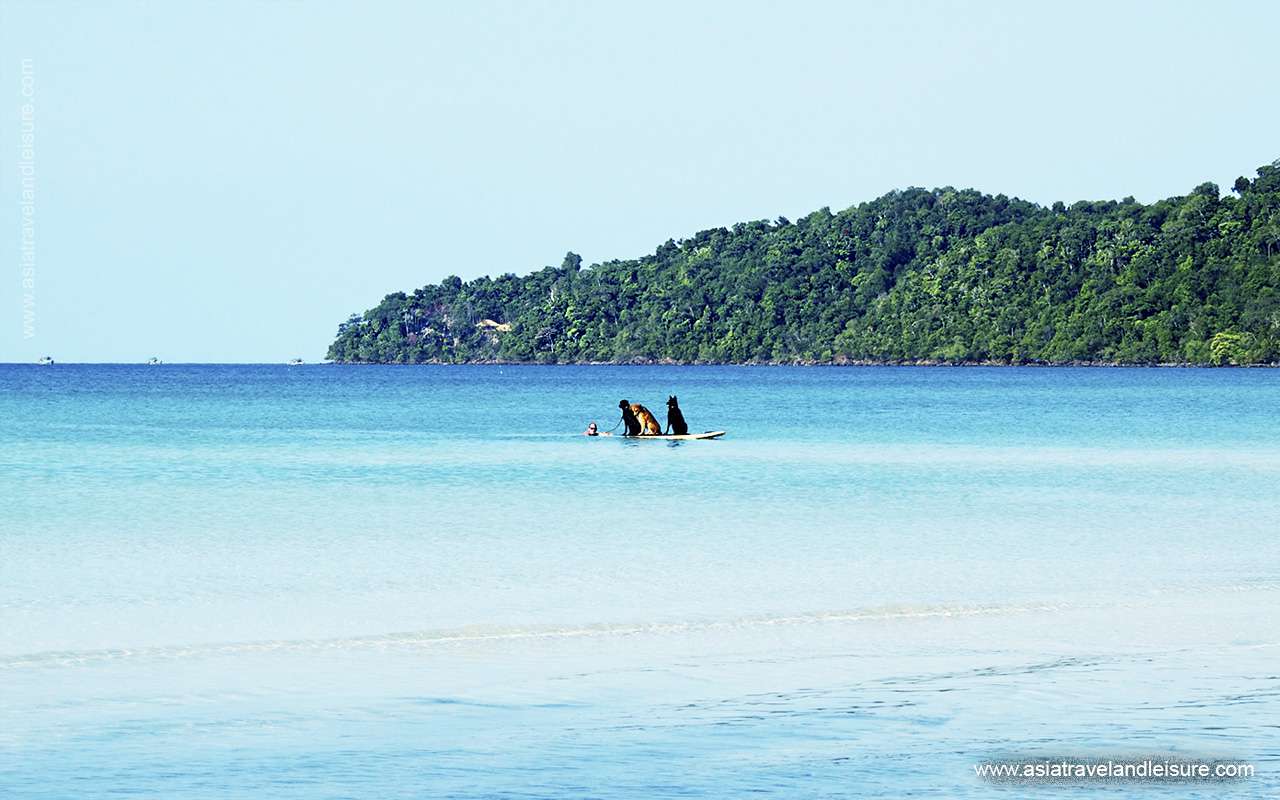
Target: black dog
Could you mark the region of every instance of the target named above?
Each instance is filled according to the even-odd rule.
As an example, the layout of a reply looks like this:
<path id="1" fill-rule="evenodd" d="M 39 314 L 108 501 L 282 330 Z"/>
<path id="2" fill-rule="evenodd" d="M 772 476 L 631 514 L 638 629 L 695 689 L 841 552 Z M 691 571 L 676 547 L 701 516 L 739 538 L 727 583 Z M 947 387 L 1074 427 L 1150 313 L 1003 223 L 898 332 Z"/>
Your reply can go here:
<path id="1" fill-rule="evenodd" d="M 641 426 L 639 421 L 627 400 L 623 399 L 618 403 L 622 413 L 622 420 L 625 424 L 626 431 L 624 436 L 639 436 L 641 431 Z"/>
<path id="2" fill-rule="evenodd" d="M 678 405 L 677 396 L 669 396 L 667 403 L 668 410 L 667 421 L 667 434 L 688 435 L 688 426 Z"/>

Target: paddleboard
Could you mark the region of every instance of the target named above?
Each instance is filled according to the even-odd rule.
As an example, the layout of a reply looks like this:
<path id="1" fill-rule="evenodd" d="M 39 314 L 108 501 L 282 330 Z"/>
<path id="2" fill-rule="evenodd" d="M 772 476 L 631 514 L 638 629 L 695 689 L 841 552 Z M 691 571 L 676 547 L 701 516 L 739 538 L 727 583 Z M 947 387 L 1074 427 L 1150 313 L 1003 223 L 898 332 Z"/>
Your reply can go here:
<path id="1" fill-rule="evenodd" d="M 632 440 L 665 440 L 669 441 L 702 440 L 716 439 L 725 435 L 727 431 L 709 431 L 701 433 L 693 433 L 681 435 L 652 435 L 628 437 L 620 437 Z"/>

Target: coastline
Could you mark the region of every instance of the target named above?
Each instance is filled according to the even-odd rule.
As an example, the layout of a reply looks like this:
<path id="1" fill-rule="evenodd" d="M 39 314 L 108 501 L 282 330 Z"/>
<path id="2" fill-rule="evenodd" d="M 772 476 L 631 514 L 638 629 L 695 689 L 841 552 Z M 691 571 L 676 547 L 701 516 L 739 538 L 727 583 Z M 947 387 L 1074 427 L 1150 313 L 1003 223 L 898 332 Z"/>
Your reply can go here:
<path id="1" fill-rule="evenodd" d="M 808 360 L 727 362 L 709 361 L 680 361 L 672 359 L 633 359 L 622 361 L 551 361 L 547 362 L 494 359 L 483 359 L 452 361 L 434 359 L 415 362 L 342 360 L 323 362 L 327 364 L 367 366 L 596 366 L 664 366 L 677 367 L 700 366 L 778 367 L 782 366 L 805 367 L 933 367 L 959 368 L 972 367 L 1101 368 L 1229 369 L 1280 368 L 1280 362 L 1220 365 L 1185 362 L 1114 362 L 1098 360 L 1044 361 L 1037 360 L 1016 362 L 994 360 L 972 361 L 954 361 L 925 359 L 911 360 L 884 360 L 850 359 L 831 361 Z"/>

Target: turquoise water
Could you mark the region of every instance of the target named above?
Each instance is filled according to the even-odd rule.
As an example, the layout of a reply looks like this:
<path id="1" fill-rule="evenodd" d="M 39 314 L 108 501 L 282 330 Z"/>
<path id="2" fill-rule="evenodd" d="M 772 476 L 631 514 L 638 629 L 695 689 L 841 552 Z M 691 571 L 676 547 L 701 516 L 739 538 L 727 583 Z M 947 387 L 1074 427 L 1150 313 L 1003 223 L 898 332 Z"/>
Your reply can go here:
<path id="1" fill-rule="evenodd" d="M 1266 796 L 1280 789 L 1280 371 L 1266 370 L 627 367 L 19 366 L 0 366 L 0 473 L 0 795 L 18 797 L 471 797 L 1021 797 L 1027 792 L 980 783 L 971 764 L 1003 753 L 1105 755 L 1165 752 L 1253 761 L 1256 779 L 1211 787 L 1039 788 L 1034 795 Z M 728 429 L 723 441 L 641 442 L 577 436 L 592 418 L 610 428 L 619 398 L 646 403 L 661 419 L 667 394 L 678 394 L 692 430 Z"/>

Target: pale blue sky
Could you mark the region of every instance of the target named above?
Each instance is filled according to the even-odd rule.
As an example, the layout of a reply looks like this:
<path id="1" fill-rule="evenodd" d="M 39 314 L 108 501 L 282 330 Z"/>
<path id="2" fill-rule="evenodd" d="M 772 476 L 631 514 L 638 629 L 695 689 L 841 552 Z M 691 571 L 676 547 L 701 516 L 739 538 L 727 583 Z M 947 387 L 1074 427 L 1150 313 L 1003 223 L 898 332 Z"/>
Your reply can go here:
<path id="1" fill-rule="evenodd" d="M 754 3 L 660 4 L 325 2 L 91 3 L 0 1 L 0 97 L 4 98 L 5 277 L 0 283 L 0 361 L 30 361 L 47 353 L 62 361 L 274 361 L 321 358 L 340 320 L 383 297 L 455 274 L 465 278 L 557 264 L 568 249 L 590 262 L 649 253 L 664 240 L 739 221 L 843 208 L 895 188 L 951 184 L 1046 202 L 1182 194 L 1207 179 L 1223 186 L 1279 156 L 1280 3 Z M 36 109 L 36 336 L 23 336 L 18 168 L 22 57 L 33 59 Z"/>

